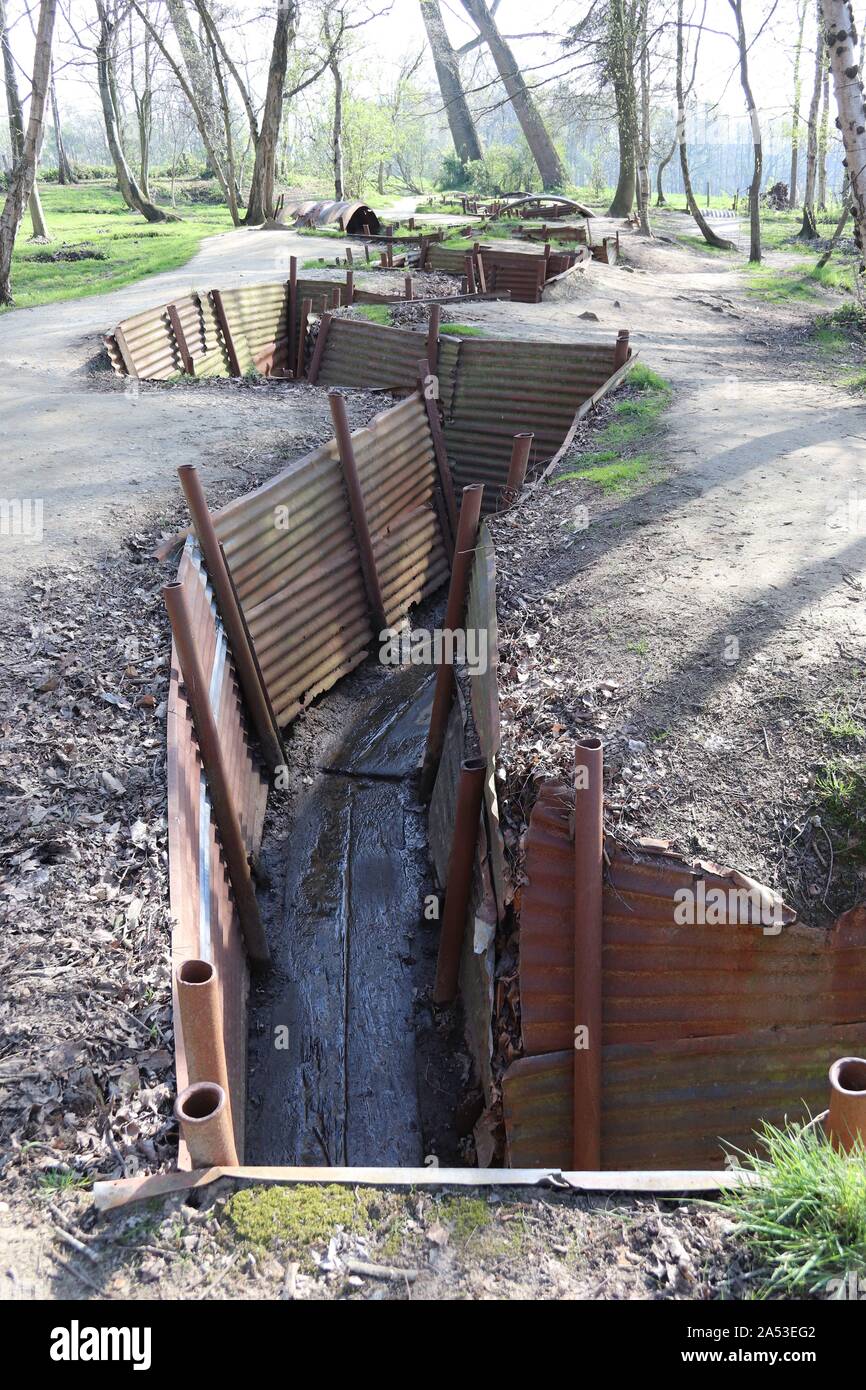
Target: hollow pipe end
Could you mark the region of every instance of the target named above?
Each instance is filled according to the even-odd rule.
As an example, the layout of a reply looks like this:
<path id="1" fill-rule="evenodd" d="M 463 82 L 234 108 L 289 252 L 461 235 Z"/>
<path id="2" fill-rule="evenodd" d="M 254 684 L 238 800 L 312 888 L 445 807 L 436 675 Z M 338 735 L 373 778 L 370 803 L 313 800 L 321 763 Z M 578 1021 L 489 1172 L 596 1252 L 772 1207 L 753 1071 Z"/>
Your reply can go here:
<path id="1" fill-rule="evenodd" d="M 178 984 L 187 987 L 198 987 L 212 984 L 216 979 L 216 971 L 212 963 L 198 958 L 187 958 L 177 967 L 176 976 Z"/>
<path id="2" fill-rule="evenodd" d="M 195 1127 L 213 1120 L 222 1114 L 228 1104 L 225 1090 L 215 1082 L 196 1082 L 186 1087 L 176 1098 L 174 1108 L 174 1116 L 182 1125 Z"/>
<path id="3" fill-rule="evenodd" d="M 856 1096 L 866 1099 L 866 1059 L 857 1057 L 844 1057 L 835 1061 L 829 1069 L 829 1080 L 832 1089 L 843 1095 Z"/>

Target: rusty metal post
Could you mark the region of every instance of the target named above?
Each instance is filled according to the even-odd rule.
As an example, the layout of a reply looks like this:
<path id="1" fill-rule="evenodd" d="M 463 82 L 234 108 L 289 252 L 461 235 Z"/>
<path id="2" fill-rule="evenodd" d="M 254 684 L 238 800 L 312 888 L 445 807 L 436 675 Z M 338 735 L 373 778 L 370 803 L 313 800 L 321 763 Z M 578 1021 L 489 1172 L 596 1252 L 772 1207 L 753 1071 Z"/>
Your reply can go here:
<path id="1" fill-rule="evenodd" d="M 834 1062 L 829 1071 L 830 1091 L 830 1101 L 827 1134 L 834 1147 L 848 1153 L 858 1145 L 866 1146 L 866 1059 L 854 1057 L 845 1057 Z"/>
<path id="2" fill-rule="evenodd" d="M 471 254 L 467 254 L 464 261 L 467 286 L 467 293 L 473 295 L 477 293 L 477 286 L 475 273 L 474 260 Z"/>
<path id="3" fill-rule="evenodd" d="M 474 243 L 473 251 L 478 289 L 482 293 L 486 293 L 486 275 L 479 241 Z"/>
<path id="4" fill-rule="evenodd" d="M 427 342 L 427 363 L 430 374 L 435 375 L 438 367 L 438 351 L 441 320 L 441 305 L 433 304 L 430 308 Z"/>
<path id="5" fill-rule="evenodd" d="M 500 499 L 500 506 L 510 506 L 520 494 L 524 482 L 531 450 L 534 439 L 534 433 L 519 433 L 514 436 L 511 458 L 506 483 Z"/>
<path id="6" fill-rule="evenodd" d="M 413 288 L 413 278 L 411 274 L 407 274 L 404 278 L 405 298 L 407 301 L 411 301 L 414 297 Z"/>
<path id="7" fill-rule="evenodd" d="M 317 384 L 318 378 L 332 317 L 330 313 L 326 312 L 322 316 L 318 333 L 308 373 L 307 379 L 310 384 Z"/>
<path id="8" fill-rule="evenodd" d="M 192 714 L 221 844 L 249 958 L 255 966 L 264 966 L 270 963 L 270 954 L 251 877 L 246 849 L 216 723 L 210 701 L 209 687 L 194 638 L 189 601 L 183 584 L 173 583 L 163 587 L 162 593 L 169 615 L 187 697 Z"/>
<path id="9" fill-rule="evenodd" d="M 380 268 L 388 268 L 388 255 L 387 251 L 381 251 L 380 254 Z"/>
<path id="10" fill-rule="evenodd" d="M 239 378 L 243 375 L 240 362 L 231 332 L 231 331 L 220 290 L 211 290 L 210 293 L 217 320 L 225 345 L 229 364 L 230 372 L 233 377 Z"/>
<path id="11" fill-rule="evenodd" d="M 353 270 L 348 270 L 346 277 L 346 284 L 345 288 L 346 292 L 346 304 L 351 306 L 354 302 L 354 274 Z"/>
<path id="12" fill-rule="evenodd" d="M 618 333 L 615 346 L 614 355 L 614 371 L 625 365 L 630 355 L 629 340 L 630 339 L 629 330 L 625 329 L 621 329 Z"/>
<path id="13" fill-rule="evenodd" d="M 178 351 L 184 371 L 187 375 L 194 376 L 194 362 L 186 338 L 176 305 L 172 303 L 167 306 L 168 317 L 178 347 Z"/>
<path id="14" fill-rule="evenodd" d="M 288 285 L 288 329 L 287 368 L 290 372 L 294 372 L 297 356 L 298 313 L 297 280 L 298 260 L 297 256 L 290 256 L 290 277 Z"/>
<path id="15" fill-rule="evenodd" d="M 189 1084 L 212 1081 L 225 1091 L 231 1123 L 231 1097 L 228 1077 L 220 991 L 216 971 L 211 963 L 200 959 L 188 959 L 178 967 L 175 977 L 180 1022 Z"/>
<path id="16" fill-rule="evenodd" d="M 388 626 L 383 598 L 357 468 L 346 407 L 346 399 L 337 389 L 328 392 L 330 407 L 344 479 L 347 491 L 364 584 L 377 635 Z"/>
<path id="17" fill-rule="evenodd" d="M 458 631 L 463 625 L 469 584 L 477 539 L 484 485 L 476 484 L 463 489 L 444 624 L 445 631 Z M 444 661 L 438 667 L 426 747 L 422 767 L 419 791 L 422 797 L 427 799 L 432 791 L 442 752 L 450 709 L 453 687 L 453 668 L 450 662 Z"/>
<path id="18" fill-rule="evenodd" d="M 232 1128 L 227 1095 L 222 1087 L 213 1082 L 200 1082 L 187 1087 L 176 1099 L 174 1113 L 189 1151 L 194 1169 L 214 1167 L 238 1167 L 238 1158 Z"/>
<path id="19" fill-rule="evenodd" d="M 435 980 L 432 998 L 437 1005 L 450 1004 L 457 996 L 460 963 L 471 891 L 487 768 L 486 758 L 474 758 L 462 762 L 457 791 L 453 836 L 449 859 Z"/>
<path id="20" fill-rule="evenodd" d="M 420 387 L 425 403 L 434 449 L 440 488 L 446 509 L 451 542 L 456 538 L 458 527 L 458 518 L 456 498 L 439 411 L 434 393 L 437 381 L 436 372 L 428 372 L 428 362 L 421 358 L 418 363 L 418 370 Z"/>
<path id="21" fill-rule="evenodd" d="M 311 313 L 313 302 L 311 298 L 304 298 L 301 303 L 301 309 L 298 336 L 296 370 L 295 374 L 297 379 L 303 379 L 305 372 L 306 338 L 308 320 Z"/>
<path id="22" fill-rule="evenodd" d="M 577 744 L 575 770 L 574 862 L 575 882 L 574 902 L 573 1125 L 572 1165 L 576 1171 L 597 1170 L 601 1165 L 602 1032 L 602 900 L 603 878 L 603 750 L 601 740 L 593 738 Z"/>
<path id="23" fill-rule="evenodd" d="M 204 558 L 207 572 L 215 593 L 218 609 L 226 631 L 241 690 L 260 743 L 265 763 L 271 773 L 286 761 L 277 723 L 248 637 L 246 626 L 207 503 L 196 465 L 184 464 L 179 467 L 178 472 Z"/>

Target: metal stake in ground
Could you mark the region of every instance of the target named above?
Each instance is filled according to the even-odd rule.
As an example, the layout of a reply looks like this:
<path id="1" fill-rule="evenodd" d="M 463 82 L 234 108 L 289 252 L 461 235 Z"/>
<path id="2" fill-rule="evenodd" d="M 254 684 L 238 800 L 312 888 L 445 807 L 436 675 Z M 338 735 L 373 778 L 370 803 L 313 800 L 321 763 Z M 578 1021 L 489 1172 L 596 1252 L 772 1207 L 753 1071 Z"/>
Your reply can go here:
<path id="1" fill-rule="evenodd" d="M 174 583 L 164 587 L 162 591 L 170 619 L 187 698 L 191 710 L 222 848 L 249 958 L 255 966 L 264 966 L 270 964 L 270 954 L 252 882 L 246 850 L 221 744 L 209 697 L 209 688 L 193 634 L 192 617 L 188 596 L 182 584 Z"/>
<path id="2" fill-rule="evenodd" d="M 474 869 L 487 764 L 483 757 L 462 762 L 457 792 L 453 837 L 449 860 L 435 981 L 432 998 L 439 1005 L 451 1003 L 457 995 L 460 963 Z"/>
<path id="3" fill-rule="evenodd" d="M 500 509 L 508 507 L 514 503 L 522 490 L 534 436 L 533 432 L 514 435 L 511 459 L 505 487 L 501 496 L 499 505 Z"/>
<path id="4" fill-rule="evenodd" d="M 214 588 L 218 607 L 228 638 L 241 689 L 260 743 L 265 763 L 271 773 L 285 762 L 285 754 L 274 714 L 260 677 L 254 655 L 249 644 L 245 625 L 212 520 L 196 465 L 180 465 L 178 472 L 202 551 L 208 575 Z"/>
<path id="5" fill-rule="evenodd" d="M 601 740 L 593 738 L 577 744 L 575 770 L 574 863 L 575 875 L 574 922 L 574 970 L 573 1166 L 575 1170 L 598 1170 L 601 1165 L 602 1026 L 602 898 L 603 876 L 603 753 Z"/>
<path id="6" fill-rule="evenodd" d="M 484 484 L 474 484 L 463 489 L 461 506 L 444 625 L 446 631 L 458 631 L 462 625 L 476 543 Z M 430 797 L 443 748 L 453 689 L 453 668 L 450 661 L 443 660 L 437 671 L 434 698 L 419 788 L 422 797 Z"/>

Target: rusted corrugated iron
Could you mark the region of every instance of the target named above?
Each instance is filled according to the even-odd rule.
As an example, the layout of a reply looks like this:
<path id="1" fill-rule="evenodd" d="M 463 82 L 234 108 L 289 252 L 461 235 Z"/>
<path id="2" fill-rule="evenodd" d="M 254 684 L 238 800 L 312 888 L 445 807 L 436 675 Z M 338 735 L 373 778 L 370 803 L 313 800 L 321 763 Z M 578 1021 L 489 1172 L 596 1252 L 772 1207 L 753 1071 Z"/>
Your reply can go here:
<path id="1" fill-rule="evenodd" d="M 173 979 L 178 966 L 191 957 L 209 961 L 216 967 L 220 982 L 225 1048 L 237 1148 L 242 1155 L 246 1082 L 246 1002 L 248 978 L 241 931 L 215 829 L 206 782 L 176 656 L 172 650 L 167 719 L 167 758 L 170 904 L 173 919 L 172 940 Z M 237 809 L 248 853 L 256 854 L 260 844 L 268 786 L 253 754 L 230 655 L 198 549 L 191 537 L 187 542 L 177 576 L 187 592 L 193 608 L 195 638 L 205 670 L 210 673 L 211 701 L 228 764 L 232 767 Z M 178 1090 L 184 1090 L 188 1080 L 182 1031 L 175 997 L 174 1016 Z"/>
<path id="2" fill-rule="evenodd" d="M 288 307 L 285 281 L 221 291 L 221 299 L 231 336 L 236 346 L 243 342 L 245 353 L 244 367 L 247 371 L 251 366 L 264 375 L 284 374 L 288 369 Z"/>
<path id="3" fill-rule="evenodd" d="M 640 1162 L 666 1167 L 710 1162 L 717 1134 L 740 1143 L 763 1117 L 776 1122 L 785 1109 L 794 1110 L 813 1082 L 802 1048 L 826 1047 L 832 1055 L 851 1026 L 866 1036 L 866 910 L 847 912 L 829 932 L 804 927 L 764 889 L 734 871 L 687 863 L 676 855 L 628 849 L 608 839 L 603 906 L 603 970 L 604 1112 L 603 1166 L 625 1166 L 640 1152 Z M 547 1156 L 555 1146 L 563 1163 L 570 1156 L 574 943 L 574 863 L 570 789 L 547 781 L 540 788 L 527 840 L 526 877 L 521 895 L 520 990 L 523 1045 L 528 1056 L 512 1066 L 505 1078 L 506 1112 L 515 1123 L 513 1162 L 525 1161 L 533 1133 Z M 713 902 L 713 893 L 722 893 L 732 919 L 730 925 L 680 925 L 674 916 L 684 890 Z M 689 1085 L 707 1109 L 696 1118 L 681 1095 L 680 1159 L 671 1150 L 668 1132 L 676 1106 L 664 1097 Z M 636 1103 L 629 1088 L 643 1089 L 641 1126 L 620 1112 Z M 730 1069 L 723 1102 L 716 1090 L 723 1065 Z M 820 1072 L 810 1094 L 820 1100 L 825 1080 Z M 749 1038 L 767 1039 L 772 1046 L 749 1050 Z M 747 1054 L 755 1071 L 736 1070 Z M 731 1116 L 728 1130 L 719 1127 L 726 1112 Z"/>
<path id="4" fill-rule="evenodd" d="M 380 220 L 372 208 L 360 201 L 340 201 L 327 200 L 307 205 L 302 205 L 293 215 L 287 211 L 289 206 L 285 204 L 279 220 L 287 220 L 292 215 L 296 225 L 315 227 L 337 225 L 347 234 L 362 234 L 367 227 L 372 234 L 379 233 L 381 225 Z"/>
<path id="5" fill-rule="evenodd" d="M 319 371 L 319 384 L 365 388 L 381 387 L 402 391 L 413 391 L 418 381 L 418 360 L 425 355 L 424 335 L 412 330 L 393 328 L 360 320 L 337 317 L 332 321 Z"/>
<path id="6" fill-rule="evenodd" d="M 602 1168 L 723 1168 L 726 1150 L 760 1151 L 761 1120 L 780 1126 L 812 1117 L 826 1109 L 827 1071 L 835 1057 L 863 1046 L 864 1024 L 826 1025 L 797 1028 L 768 1028 L 725 1037 L 684 1039 L 672 1042 L 608 1045 L 603 1051 Z M 572 1051 L 519 1059 L 508 1069 L 502 1087 L 509 1163 L 518 1168 L 535 1162 L 565 1166 L 572 1148 Z"/>

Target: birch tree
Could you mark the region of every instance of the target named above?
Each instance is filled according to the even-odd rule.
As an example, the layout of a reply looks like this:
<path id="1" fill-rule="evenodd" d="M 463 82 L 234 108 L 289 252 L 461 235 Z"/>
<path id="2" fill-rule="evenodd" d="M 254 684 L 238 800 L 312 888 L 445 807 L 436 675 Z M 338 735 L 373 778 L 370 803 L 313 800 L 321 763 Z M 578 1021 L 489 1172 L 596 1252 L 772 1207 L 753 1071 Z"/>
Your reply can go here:
<path id="1" fill-rule="evenodd" d="M 0 0 L 0 47 L 2 51 L 6 97 L 13 167 L 20 156 L 25 140 L 25 127 L 23 109 L 18 89 L 15 59 L 12 50 L 4 0 Z M 33 240 L 45 241 L 50 240 L 35 176 L 28 198 Z"/>
<path id="2" fill-rule="evenodd" d="M 863 259 L 866 242 L 866 111 L 858 50 L 859 37 L 855 25 L 852 5 L 844 0 L 821 0 L 826 42 L 838 111 L 837 126 L 841 132 L 850 184 L 850 194 L 855 226 L 855 238 L 860 254 L 860 288 L 862 294 Z"/>
<path id="3" fill-rule="evenodd" d="M 707 243 L 715 248 L 725 250 L 736 250 L 734 243 L 717 235 L 711 228 L 701 212 L 694 194 L 691 180 L 686 137 L 686 118 L 684 76 L 684 54 L 685 46 L 684 33 L 683 0 L 677 0 L 676 57 L 677 137 L 687 207 Z"/>
<path id="4" fill-rule="evenodd" d="M 15 240 L 23 214 L 34 185 L 39 150 L 44 129 L 45 111 L 51 76 L 51 60 L 57 0 L 41 0 L 36 36 L 32 82 L 27 126 L 20 149 L 14 161 L 7 194 L 0 220 L 0 305 L 12 304 L 11 263 Z"/>
<path id="5" fill-rule="evenodd" d="M 763 164 L 763 142 L 758 114 L 751 86 L 748 63 L 748 47 L 743 16 L 742 0 L 729 0 L 735 18 L 739 63 L 740 79 L 751 127 L 753 143 L 753 171 L 749 191 L 750 227 L 750 262 L 761 262 L 760 200 Z M 764 23 L 768 22 L 776 7 L 774 3 Z"/>
<path id="6" fill-rule="evenodd" d="M 798 19 L 798 34 L 795 50 L 792 119 L 791 153 L 788 206 L 793 209 L 797 204 L 800 131 L 800 108 L 802 96 L 802 81 L 801 72 L 802 54 L 806 17 L 808 9 L 808 0 L 799 0 Z"/>

